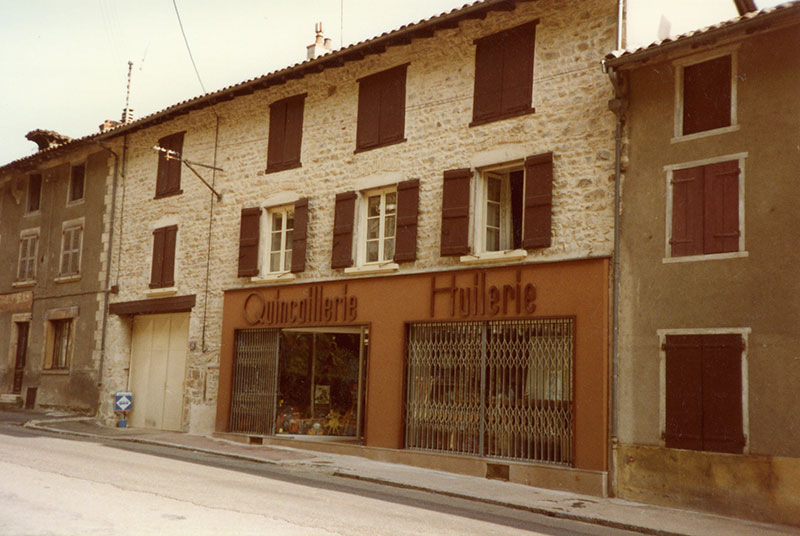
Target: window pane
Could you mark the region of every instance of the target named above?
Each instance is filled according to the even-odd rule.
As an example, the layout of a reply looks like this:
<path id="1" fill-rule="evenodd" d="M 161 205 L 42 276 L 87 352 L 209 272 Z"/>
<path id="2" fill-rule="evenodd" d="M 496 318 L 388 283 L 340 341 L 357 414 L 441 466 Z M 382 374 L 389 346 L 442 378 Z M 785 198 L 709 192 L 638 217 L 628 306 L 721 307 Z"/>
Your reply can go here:
<path id="1" fill-rule="evenodd" d="M 270 253 L 270 272 L 276 272 L 281 270 L 280 251 Z"/>
<path id="2" fill-rule="evenodd" d="M 384 241 L 384 251 L 383 260 L 388 261 L 393 259 L 394 255 L 394 245 L 395 241 L 393 237 Z"/>
<path id="3" fill-rule="evenodd" d="M 368 199 L 368 217 L 375 217 L 380 215 L 380 196 L 370 196 Z"/>
<path id="4" fill-rule="evenodd" d="M 487 216 L 486 218 L 487 226 L 498 228 L 500 227 L 500 204 L 491 202 L 487 204 Z"/>
<path id="5" fill-rule="evenodd" d="M 379 238 L 379 219 L 375 218 L 372 218 L 367 220 L 367 239 L 375 239 Z"/>
<path id="6" fill-rule="evenodd" d="M 280 213 L 275 213 L 273 214 L 272 223 L 272 228 L 273 232 L 282 230 L 283 215 Z"/>
<path id="7" fill-rule="evenodd" d="M 500 251 L 499 242 L 499 229 L 487 229 L 486 234 L 486 251 Z"/>
<path id="8" fill-rule="evenodd" d="M 293 214 L 289 214 L 291 215 L 287 215 L 287 219 L 286 228 L 289 231 L 293 230 L 294 224 Z"/>
<path id="9" fill-rule="evenodd" d="M 489 201 L 500 202 L 501 197 L 502 185 L 502 180 L 494 178 L 488 178 L 487 181 L 487 197 Z"/>
<path id="10" fill-rule="evenodd" d="M 395 234 L 396 216 L 387 216 L 385 220 L 384 231 L 384 237 L 393 237 Z"/>
<path id="11" fill-rule="evenodd" d="M 386 193 L 386 210 L 385 210 L 387 214 L 392 214 L 396 213 L 396 192 Z"/>
<path id="12" fill-rule="evenodd" d="M 367 262 L 377 262 L 379 259 L 378 255 L 379 241 L 371 241 L 367 243 Z"/>
<path id="13" fill-rule="evenodd" d="M 278 232 L 273 232 L 272 234 L 270 251 L 274 252 L 278 252 L 282 249 L 281 246 L 282 246 L 281 241 L 282 234 L 279 230 Z"/>
<path id="14" fill-rule="evenodd" d="M 286 271 L 290 271 L 291 269 L 291 259 L 292 249 L 287 249 L 285 253 L 283 270 Z"/>

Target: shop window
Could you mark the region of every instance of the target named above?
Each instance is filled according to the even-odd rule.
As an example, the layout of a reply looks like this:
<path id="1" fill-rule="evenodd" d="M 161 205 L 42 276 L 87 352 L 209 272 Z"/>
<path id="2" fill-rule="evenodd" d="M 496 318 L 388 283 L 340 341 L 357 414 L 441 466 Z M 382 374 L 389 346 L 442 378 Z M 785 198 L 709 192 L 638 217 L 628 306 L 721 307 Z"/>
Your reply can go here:
<path id="1" fill-rule="evenodd" d="M 181 172 L 183 144 L 185 132 L 179 132 L 162 138 L 158 140 L 158 162 L 156 188 L 156 198 L 174 195 L 182 193 L 181 186 Z"/>
<path id="2" fill-rule="evenodd" d="M 36 261 L 38 253 L 38 246 L 39 234 L 38 230 L 26 230 L 21 233 L 20 238 L 20 242 L 17 271 L 17 281 L 24 282 L 35 280 L 36 274 Z"/>
<path id="3" fill-rule="evenodd" d="M 174 275 L 177 229 L 176 225 L 155 229 L 153 232 L 153 247 L 150 288 L 160 288 L 173 287 L 175 284 Z"/>
<path id="4" fill-rule="evenodd" d="M 672 170 L 670 184 L 671 203 L 669 207 L 671 214 L 671 235 L 668 241 L 668 256 L 675 257 L 729 253 L 743 250 L 742 218 L 739 213 L 743 193 L 741 167 L 743 160 L 732 160 L 710 164 Z"/>
<path id="5" fill-rule="evenodd" d="M 26 206 L 26 212 L 29 213 L 40 211 L 41 198 L 42 176 L 41 174 L 31 174 L 28 178 L 28 184 Z"/>
<path id="6" fill-rule="evenodd" d="M 238 269 L 238 277 L 267 277 L 274 275 L 303 272 L 305 268 L 306 246 L 307 242 L 308 198 L 301 198 L 293 204 L 267 208 L 255 207 L 242 209 L 241 214 Z M 260 258 L 259 251 L 264 257 Z"/>
<path id="7" fill-rule="evenodd" d="M 665 357 L 665 427 L 664 432 L 665 446 L 671 448 L 734 453 L 742 453 L 745 443 L 743 428 L 742 355 L 744 348 L 743 337 L 739 334 L 676 334 L 666 335 L 663 349 Z"/>
<path id="8" fill-rule="evenodd" d="M 533 112 L 532 101 L 534 51 L 536 21 L 476 40 L 474 97 L 472 126 Z"/>
<path id="9" fill-rule="evenodd" d="M 83 199 L 84 195 L 85 175 L 85 164 L 79 164 L 71 167 L 70 179 L 68 197 L 68 202 L 71 203 L 77 202 Z"/>
<path id="10" fill-rule="evenodd" d="M 270 105 L 270 115 L 268 149 L 267 172 L 274 172 L 299 167 L 300 165 L 304 104 L 306 93 L 277 101 Z"/>
<path id="11" fill-rule="evenodd" d="M 76 275 L 80 273 L 80 268 L 83 228 L 83 221 L 73 222 L 65 223 L 62 232 L 61 256 L 60 269 L 60 276 L 65 276 Z"/>
<path id="12" fill-rule="evenodd" d="M 70 363 L 70 356 L 72 347 L 73 329 L 73 318 L 66 318 L 62 319 L 50 320 L 48 322 L 46 357 L 44 370 L 68 370 Z"/>
<path id="13" fill-rule="evenodd" d="M 725 129 L 725 131 L 736 124 L 736 53 L 729 53 L 724 55 L 689 64 L 683 63 L 677 65 L 676 110 L 676 137 L 686 136 Z"/>
<path id="14" fill-rule="evenodd" d="M 407 64 L 359 79 L 359 89 L 356 151 L 362 151 L 404 141 L 405 101 Z"/>

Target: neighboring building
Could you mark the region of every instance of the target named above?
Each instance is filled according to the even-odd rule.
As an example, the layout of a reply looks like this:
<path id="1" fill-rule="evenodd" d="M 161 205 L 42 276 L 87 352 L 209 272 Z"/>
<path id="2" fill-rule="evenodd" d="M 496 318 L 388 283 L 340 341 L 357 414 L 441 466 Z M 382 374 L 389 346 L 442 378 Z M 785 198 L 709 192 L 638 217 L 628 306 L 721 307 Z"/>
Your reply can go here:
<path id="1" fill-rule="evenodd" d="M 38 130 L 28 134 L 28 138 L 37 143 L 40 150 L 35 154 L 0 167 L 0 256 L 5 259 L 6 269 L 0 272 L 0 351 L 8 357 L 0 360 L 0 390 L 4 401 L 32 408 L 58 408 L 93 413 L 97 410 L 106 265 L 108 220 L 104 218 L 107 188 L 111 170 L 111 155 L 100 146 L 80 140 L 72 141 L 53 132 Z"/>
<path id="2" fill-rule="evenodd" d="M 487 0 L 411 25 L 373 39 L 171 107 L 100 135 L 122 158 L 115 217 L 111 279 L 118 293 L 111 296 L 101 412 L 110 423 L 112 392 L 129 389 L 134 393 L 130 425 L 208 433 L 236 433 L 258 442 L 309 439 L 349 452 L 596 494 L 606 493 L 610 263 L 613 247 L 614 116 L 606 107 L 614 92 L 599 63 L 615 47 L 618 16 L 616 1 Z"/>
<path id="3" fill-rule="evenodd" d="M 800 164 L 800 98 L 800 2 L 791 2 L 647 47 L 610 56 L 605 65 L 620 88 L 619 97 L 627 102 L 619 248 L 620 274 L 616 476 L 617 495 L 633 500 L 700 509 L 773 522 L 800 524 L 800 389 L 800 325 L 797 320 L 800 287 L 793 275 L 800 258 L 797 247 Z"/>

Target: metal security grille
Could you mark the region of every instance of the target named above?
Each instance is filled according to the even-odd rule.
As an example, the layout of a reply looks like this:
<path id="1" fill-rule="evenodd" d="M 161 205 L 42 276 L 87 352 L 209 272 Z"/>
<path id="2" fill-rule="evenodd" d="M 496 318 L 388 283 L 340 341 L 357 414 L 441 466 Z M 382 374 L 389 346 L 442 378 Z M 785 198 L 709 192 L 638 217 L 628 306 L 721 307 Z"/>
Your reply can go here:
<path id="1" fill-rule="evenodd" d="M 248 433 L 263 435 L 273 434 L 274 429 L 279 335 L 281 331 L 274 329 L 253 329 L 251 330 L 237 330 L 235 334 L 235 355 L 230 426 L 232 432 Z"/>
<path id="2" fill-rule="evenodd" d="M 406 416 L 406 448 L 569 465 L 573 460 L 573 320 L 568 318 L 514 321 L 412 324 L 409 329 Z"/>

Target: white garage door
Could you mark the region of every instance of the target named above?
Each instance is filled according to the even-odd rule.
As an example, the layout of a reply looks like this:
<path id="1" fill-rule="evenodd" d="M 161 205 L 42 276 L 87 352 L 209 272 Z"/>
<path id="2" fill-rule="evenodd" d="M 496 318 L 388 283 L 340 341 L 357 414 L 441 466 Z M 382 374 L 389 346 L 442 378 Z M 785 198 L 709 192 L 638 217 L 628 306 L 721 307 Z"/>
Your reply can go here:
<path id="1" fill-rule="evenodd" d="M 130 426 L 171 430 L 180 430 L 182 425 L 183 401 L 186 352 L 188 341 L 189 313 L 144 315 L 135 316 L 133 326 L 130 377 L 130 388 L 134 397 L 134 403 L 130 418 Z"/>

